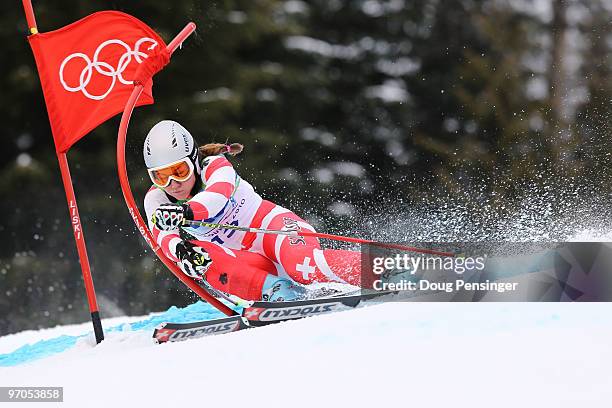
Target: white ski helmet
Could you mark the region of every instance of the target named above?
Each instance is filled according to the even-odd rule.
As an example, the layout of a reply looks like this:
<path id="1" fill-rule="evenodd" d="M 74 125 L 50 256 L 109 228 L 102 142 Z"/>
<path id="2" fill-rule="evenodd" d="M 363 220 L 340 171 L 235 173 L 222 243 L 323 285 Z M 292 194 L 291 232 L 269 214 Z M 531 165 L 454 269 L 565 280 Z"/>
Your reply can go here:
<path id="1" fill-rule="evenodd" d="M 189 131 L 177 122 L 170 120 L 162 120 L 152 127 L 148 133 L 143 146 L 143 154 L 145 163 L 147 168 L 152 168 L 161 166 L 175 162 L 187 157 L 191 160 L 197 173 L 200 174 L 200 165 L 198 161 L 198 147 Z"/>

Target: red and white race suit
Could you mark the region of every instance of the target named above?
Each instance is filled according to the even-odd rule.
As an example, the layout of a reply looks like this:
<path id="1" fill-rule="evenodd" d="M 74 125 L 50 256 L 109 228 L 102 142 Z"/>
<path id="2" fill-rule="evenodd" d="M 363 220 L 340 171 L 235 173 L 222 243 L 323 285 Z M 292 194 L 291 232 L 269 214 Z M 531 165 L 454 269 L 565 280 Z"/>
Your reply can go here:
<path id="1" fill-rule="evenodd" d="M 318 282 L 341 282 L 359 285 L 361 268 L 359 251 L 322 249 L 317 238 L 255 233 L 219 228 L 197 227 L 183 227 L 194 238 L 189 241 L 204 248 L 213 260 L 212 266 L 206 273 L 206 279 L 213 287 L 248 300 L 261 299 L 263 282 L 268 274 L 286 277 L 303 284 Z M 240 178 L 229 161 L 222 155 L 207 157 L 203 162 L 201 174 L 202 189 L 186 202 L 193 211 L 194 219 L 214 223 L 275 230 L 315 231 L 311 225 L 289 210 L 262 198 L 249 183 Z M 150 220 L 156 208 L 161 204 L 173 202 L 172 198 L 159 188 L 152 187 L 145 196 L 144 204 L 150 228 L 157 242 L 168 257 L 176 262 L 175 249 L 181 238 L 178 231 L 160 231 Z"/>

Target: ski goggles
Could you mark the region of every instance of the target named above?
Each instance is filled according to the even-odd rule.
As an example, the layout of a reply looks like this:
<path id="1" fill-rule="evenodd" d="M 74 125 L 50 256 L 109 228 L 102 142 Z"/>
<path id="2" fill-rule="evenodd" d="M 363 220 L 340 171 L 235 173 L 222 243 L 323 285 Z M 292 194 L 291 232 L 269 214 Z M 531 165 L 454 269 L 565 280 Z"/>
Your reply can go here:
<path id="1" fill-rule="evenodd" d="M 154 184 L 162 189 L 170 185 L 172 179 L 178 182 L 185 182 L 190 178 L 194 171 L 194 167 L 192 163 L 187 157 L 178 161 L 165 165 L 148 169 L 149 176 Z"/>

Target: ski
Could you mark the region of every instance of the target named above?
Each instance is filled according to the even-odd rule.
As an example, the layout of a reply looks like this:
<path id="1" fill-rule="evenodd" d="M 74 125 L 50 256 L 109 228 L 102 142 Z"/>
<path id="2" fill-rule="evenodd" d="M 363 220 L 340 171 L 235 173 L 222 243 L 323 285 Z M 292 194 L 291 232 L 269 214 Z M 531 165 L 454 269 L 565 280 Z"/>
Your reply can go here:
<path id="1" fill-rule="evenodd" d="M 276 302 L 256 301 L 250 306 L 243 309 L 242 316 L 248 321 L 250 325 L 255 327 L 290 320 L 329 313 L 342 310 L 354 308 L 361 302 L 362 298 L 359 294 L 350 296 L 341 296 L 308 300 L 303 300 L 283 302 Z"/>
<path id="2" fill-rule="evenodd" d="M 248 328 L 264 326 L 270 324 L 330 313 L 355 308 L 364 301 L 368 301 L 379 297 L 396 293 L 397 292 L 376 292 L 365 295 L 358 291 L 348 293 L 319 298 L 284 302 L 277 302 L 255 301 L 244 307 L 241 315 L 217 319 L 187 323 L 164 323 L 154 330 L 153 337 L 157 343 L 173 342 L 213 335 L 223 334 Z"/>
<path id="3" fill-rule="evenodd" d="M 202 321 L 187 323 L 163 323 L 154 330 L 153 337 L 157 343 L 173 342 L 213 335 L 223 334 L 240 330 L 249 327 L 248 324 L 242 316 L 233 316 L 229 317 L 206 321 Z"/>

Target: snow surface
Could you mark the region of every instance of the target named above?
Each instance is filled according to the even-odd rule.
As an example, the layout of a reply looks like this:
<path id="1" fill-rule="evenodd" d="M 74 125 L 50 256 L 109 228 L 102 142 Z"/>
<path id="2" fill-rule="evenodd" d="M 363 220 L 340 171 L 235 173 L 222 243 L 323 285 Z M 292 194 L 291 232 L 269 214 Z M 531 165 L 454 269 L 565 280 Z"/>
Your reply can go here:
<path id="1" fill-rule="evenodd" d="M 150 325 L 143 323 L 166 317 L 165 313 L 139 318 L 116 318 L 104 321 L 105 327 L 116 325 L 121 328 L 107 333 L 107 340 L 95 347 L 91 335 L 79 338 L 75 345 L 50 357 L 11 367 L 0 367 L 0 384 L 15 386 L 64 386 L 64 403 L 56 405 L 64 407 L 107 407 L 114 402 L 124 406 L 157 406 L 199 402 L 202 406 L 231 407 L 284 406 L 289 407 L 346 405 L 359 406 L 471 406 L 493 407 L 580 406 L 599 407 L 608 406 L 612 393 L 612 374 L 608 368 L 612 357 L 612 304 L 602 303 L 385 303 L 349 311 L 283 323 L 267 327 L 176 343 L 157 345 L 152 342 Z M 90 330 L 86 324 L 24 332 L 0 338 L 0 353 L 8 352 L 18 345 L 64 334 L 70 336 Z M 185 312 L 173 307 L 175 317 Z M 203 306 L 199 302 L 188 310 Z"/>

